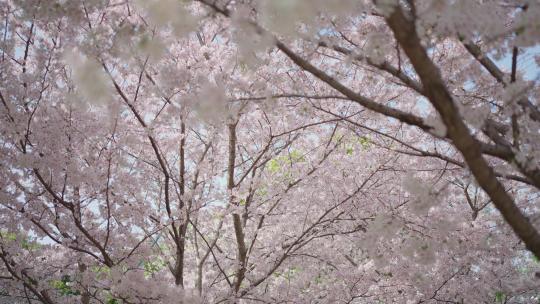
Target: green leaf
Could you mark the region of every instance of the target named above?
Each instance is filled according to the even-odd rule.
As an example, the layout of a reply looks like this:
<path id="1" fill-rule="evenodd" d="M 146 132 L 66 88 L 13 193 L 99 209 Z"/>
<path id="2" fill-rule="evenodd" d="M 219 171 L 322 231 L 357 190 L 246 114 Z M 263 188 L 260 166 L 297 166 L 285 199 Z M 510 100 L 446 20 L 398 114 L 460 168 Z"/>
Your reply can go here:
<path id="1" fill-rule="evenodd" d="M 363 136 L 358 139 L 360 140 L 358 140 L 363 149 L 368 149 L 370 146 L 370 141 L 369 137 L 365 136 Z"/>
<path id="2" fill-rule="evenodd" d="M 15 241 L 17 239 L 17 235 L 14 233 L 4 231 L 0 231 L 0 237 L 3 238 L 4 238 L 10 241 Z"/>
<path id="3" fill-rule="evenodd" d="M 292 163 L 303 162 L 305 161 L 305 157 L 304 156 L 300 151 L 296 150 L 292 150 L 289 154 L 290 160 Z"/>
<path id="4" fill-rule="evenodd" d="M 91 269 L 90 270 L 95 273 L 104 273 L 109 274 L 110 272 L 110 268 L 105 266 L 93 266 L 89 268 Z"/>
<path id="5" fill-rule="evenodd" d="M 4 231 L 0 231 L 0 238 L 4 239 L 8 242 L 17 241 L 18 238 L 21 239 L 20 244 L 22 248 L 27 250 L 29 251 L 34 250 L 39 248 L 41 246 L 36 242 L 35 242 L 29 237 L 22 234 L 19 235 L 15 233 Z"/>
<path id="6" fill-rule="evenodd" d="M 21 242 L 22 249 L 23 248 L 30 251 L 30 250 L 34 250 L 39 248 L 40 246 L 39 244 L 28 239 L 26 239 Z"/>
<path id="7" fill-rule="evenodd" d="M 497 291 L 495 294 L 495 301 L 498 303 L 503 303 L 503 301 L 504 301 L 506 297 L 504 293 L 501 291 Z"/>
<path id="8" fill-rule="evenodd" d="M 257 195 L 260 196 L 264 196 L 268 194 L 268 192 L 266 188 L 260 188 L 262 189 L 258 189 L 256 192 Z"/>
<path id="9" fill-rule="evenodd" d="M 109 298 L 106 303 L 107 304 L 120 304 L 119 300 L 118 300 L 114 298 Z"/>
<path id="10" fill-rule="evenodd" d="M 267 169 L 273 174 L 284 171 L 283 169 L 284 165 L 291 165 L 297 163 L 304 162 L 306 161 L 304 156 L 302 152 L 297 150 L 291 150 L 288 155 L 282 155 L 270 160 L 266 165 Z"/>
<path id="11" fill-rule="evenodd" d="M 75 292 L 71 287 L 71 280 L 70 276 L 66 275 L 61 278 L 61 280 L 53 280 L 51 283 L 52 287 L 59 291 L 60 295 L 66 296 L 79 295 L 80 293 L 81 292 L 75 290 Z"/>
<path id="12" fill-rule="evenodd" d="M 97 274 L 96 277 L 99 279 L 105 279 L 109 276 L 110 272 L 110 268 L 105 266 L 91 266 L 89 270 Z"/>
<path id="13" fill-rule="evenodd" d="M 276 173 L 279 172 L 281 166 L 280 165 L 278 161 L 279 160 L 273 159 L 267 163 L 268 170 L 272 173 Z"/>
<path id="14" fill-rule="evenodd" d="M 160 259 L 157 259 L 153 261 L 147 261 L 143 262 L 144 266 L 144 271 L 145 277 L 148 277 L 164 268 L 165 264 L 165 262 L 164 261 Z"/>

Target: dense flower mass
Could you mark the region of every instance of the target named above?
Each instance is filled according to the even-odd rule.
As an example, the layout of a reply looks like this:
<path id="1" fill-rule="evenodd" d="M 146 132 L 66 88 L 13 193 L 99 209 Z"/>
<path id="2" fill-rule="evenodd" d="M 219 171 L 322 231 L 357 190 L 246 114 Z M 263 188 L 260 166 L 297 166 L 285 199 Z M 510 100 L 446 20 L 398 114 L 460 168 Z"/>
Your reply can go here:
<path id="1" fill-rule="evenodd" d="M 540 39 L 540 3 L 527 0 L 0 0 L 0 296 L 14 303 L 104 303 L 109 304 L 186 303 L 540 303 L 540 115 L 538 70 Z"/>

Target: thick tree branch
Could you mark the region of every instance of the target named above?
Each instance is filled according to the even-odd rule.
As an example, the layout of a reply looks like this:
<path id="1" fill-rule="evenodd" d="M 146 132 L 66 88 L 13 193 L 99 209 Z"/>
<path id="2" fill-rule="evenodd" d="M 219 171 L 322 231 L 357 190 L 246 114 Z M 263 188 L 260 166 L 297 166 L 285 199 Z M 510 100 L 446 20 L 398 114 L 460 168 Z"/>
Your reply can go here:
<path id="1" fill-rule="evenodd" d="M 540 256 L 540 235 L 528 219 L 515 204 L 511 196 L 506 192 L 504 187 L 497 179 L 493 170 L 482 156 L 481 150 L 477 140 L 476 141 L 460 116 L 459 111 L 445 85 L 439 70 L 431 60 L 421 42 L 416 30 L 415 22 L 408 17 L 399 4 L 390 16 L 386 18 L 388 24 L 394 33 L 396 40 L 400 43 L 420 78 L 430 101 L 440 114 L 447 128 L 448 135 L 456 147 L 461 153 L 480 186 L 484 189 L 506 221 L 512 228 L 516 234 L 536 256 Z"/>

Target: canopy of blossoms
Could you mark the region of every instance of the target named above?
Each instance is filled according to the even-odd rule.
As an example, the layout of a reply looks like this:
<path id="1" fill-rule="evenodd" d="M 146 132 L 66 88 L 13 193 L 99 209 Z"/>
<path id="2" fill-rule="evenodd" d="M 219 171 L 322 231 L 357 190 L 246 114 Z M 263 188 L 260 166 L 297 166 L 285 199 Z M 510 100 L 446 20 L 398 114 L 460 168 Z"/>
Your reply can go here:
<path id="1" fill-rule="evenodd" d="M 529 0 L 0 0 L 0 302 L 62 304 L 239 303 L 540 303 L 540 110 L 539 97 L 540 2 Z"/>

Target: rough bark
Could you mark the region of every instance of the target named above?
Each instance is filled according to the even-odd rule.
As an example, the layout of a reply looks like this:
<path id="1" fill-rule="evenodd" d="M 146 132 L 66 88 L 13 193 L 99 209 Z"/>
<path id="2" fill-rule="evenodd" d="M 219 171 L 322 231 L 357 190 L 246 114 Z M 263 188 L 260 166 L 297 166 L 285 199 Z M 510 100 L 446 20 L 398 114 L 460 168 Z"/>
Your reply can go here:
<path id="1" fill-rule="evenodd" d="M 540 234 L 516 205 L 513 199 L 506 191 L 504 187 L 498 180 L 494 172 L 482 155 L 480 144 L 471 134 L 460 115 L 459 111 L 444 83 L 440 71 L 429 57 L 417 33 L 413 17 L 407 16 L 401 7 L 397 6 L 393 13 L 385 19 L 394 33 L 396 39 L 403 49 L 421 80 L 423 86 L 428 98 L 440 115 L 447 129 L 448 136 L 454 145 L 461 153 L 464 159 L 478 183 L 489 196 L 506 221 L 516 234 L 535 255 L 540 257 Z"/>

